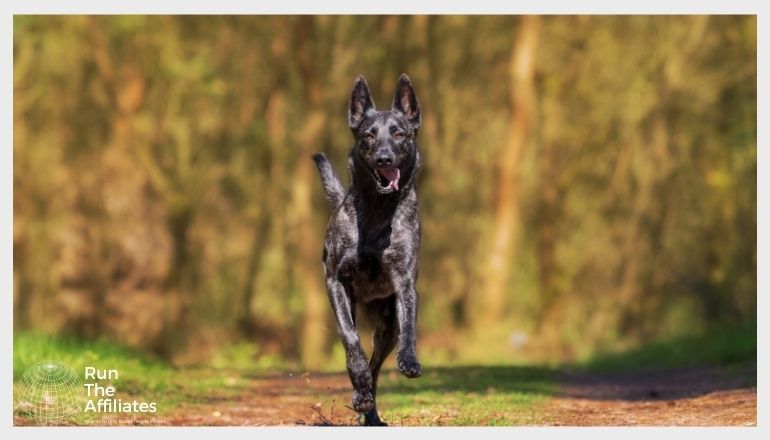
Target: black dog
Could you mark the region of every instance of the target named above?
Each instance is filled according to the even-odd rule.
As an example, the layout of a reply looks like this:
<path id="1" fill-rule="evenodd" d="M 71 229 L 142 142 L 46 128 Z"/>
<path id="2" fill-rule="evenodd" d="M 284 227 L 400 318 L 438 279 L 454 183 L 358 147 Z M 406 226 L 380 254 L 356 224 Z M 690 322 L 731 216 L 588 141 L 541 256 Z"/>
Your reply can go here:
<path id="1" fill-rule="evenodd" d="M 350 98 L 348 118 L 355 142 L 350 151 L 348 162 L 351 178 L 350 188 L 346 193 L 323 153 L 312 156 L 320 171 L 324 191 L 333 211 L 326 234 L 323 255 L 328 294 L 336 317 L 347 360 L 347 369 L 354 389 L 352 401 L 354 410 L 364 414 L 364 425 L 384 425 L 377 412 L 375 402 L 378 376 L 383 362 L 398 343 L 397 368 L 405 377 L 414 378 L 420 376 L 421 368 L 416 356 L 415 335 L 418 295 L 415 288 L 420 237 L 417 198 L 415 182 L 420 159 L 416 137 L 420 124 L 420 108 L 409 78 L 403 73 L 398 82 L 391 111 L 376 111 L 368 85 L 362 75 L 358 77 Z M 374 323 L 373 352 L 368 366 L 356 327 L 356 303 L 361 304 Z"/>

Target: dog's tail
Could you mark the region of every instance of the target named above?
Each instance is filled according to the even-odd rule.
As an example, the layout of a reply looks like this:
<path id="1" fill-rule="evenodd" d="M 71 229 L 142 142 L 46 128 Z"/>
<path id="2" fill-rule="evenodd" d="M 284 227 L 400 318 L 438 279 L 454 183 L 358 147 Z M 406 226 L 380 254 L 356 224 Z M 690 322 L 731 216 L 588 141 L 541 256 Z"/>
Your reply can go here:
<path id="1" fill-rule="evenodd" d="M 333 210 L 340 206 L 344 198 L 345 191 L 341 183 L 334 172 L 331 165 L 326 156 L 322 153 L 319 153 L 312 156 L 319 170 L 323 188 L 327 199 Z"/>

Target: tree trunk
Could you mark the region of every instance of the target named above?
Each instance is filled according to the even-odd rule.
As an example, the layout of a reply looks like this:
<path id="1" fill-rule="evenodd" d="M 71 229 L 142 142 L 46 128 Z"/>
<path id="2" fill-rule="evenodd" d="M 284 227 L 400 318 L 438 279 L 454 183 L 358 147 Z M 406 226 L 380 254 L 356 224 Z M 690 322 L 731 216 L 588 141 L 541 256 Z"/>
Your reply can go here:
<path id="1" fill-rule="evenodd" d="M 506 143 L 499 159 L 500 166 L 495 211 L 491 235 L 491 249 L 482 282 L 483 308 L 483 321 L 497 320 L 503 316 L 505 304 L 505 291 L 515 242 L 518 201 L 517 173 L 523 152 L 527 143 L 535 101 L 534 78 L 536 49 L 538 41 L 540 18 L 536 16 L 522 16 L 520 20 L 519 29 L 511 56 L 510 65 L 510 82 L 512 107 L 509 132 Z"/>
<path id="2" fill-rule="evenodd" d="M 302 331 L 300 354 L 304 366 L 308 368 L 318 368 L 324 359 L 325 337 L 326 296 L 321 283 L 322 278 L 321 263 L 321 231 L 314 228 L 311 194 L 311 188 L 317 179 L 310 158 L 311 152 L 325 124 L 325 117 L 322 111 L 314 111 L 306 121 L 306 127 L 302 136 L 300 153 L 294 175 L 293 202 L 292 208 L 298 225 L 297 244 L 299 257 L 296 278 L 301 284 L 303 302 Z"/>
<path id="3" fill-rule="evenodd" d="M 321 256 L 321 230 L 315 230 L 313 219 L 311 189 L 318 182 L 311 156 L 316 150 L 323 147 L 324 132 L 326 124 L 326 118 L 323 106 L 323 92 L 319 79 L 320 72 L 313 60 L 314 55 L 311 50 L 315 31 L 315 17 L 305 16 L 300 19 L 297 30 L 298 36 L 297 46 L 299 69 L 305 89 L 305 98 L 310 110 L 302 125 L 302 129 L 298 136 L 299 151 L 297 156 L 293 182 L 291 211 L 297 226 L 295 242 L 298 255 L 295 279 L 299 281 L 303 300 L 300 355 L 303 365 L 307 368 L 318 368 L 324 360 L 325 342 L 325 319 L 327 308 L 326 294 L 322 285 Z"/>

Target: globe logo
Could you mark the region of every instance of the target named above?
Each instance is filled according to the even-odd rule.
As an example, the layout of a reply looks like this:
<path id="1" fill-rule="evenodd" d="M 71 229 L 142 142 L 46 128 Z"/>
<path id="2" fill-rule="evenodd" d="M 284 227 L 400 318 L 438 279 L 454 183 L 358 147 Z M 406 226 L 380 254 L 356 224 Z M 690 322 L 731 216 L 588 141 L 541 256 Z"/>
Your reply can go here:
<path id="1" fill-rule="evenodd" d="M 20 379 L 20 397 L 17 408 L 19 413 L 33 420 L 40 425 L 59 425 L 67 423 L 73 415 L 79 411 L 79 395 L 82 391 L 82 385 L 78 381 L 76 373 L 64 364 L 52 361 L 43 361 L 33 365 L 26 370 Z"/>

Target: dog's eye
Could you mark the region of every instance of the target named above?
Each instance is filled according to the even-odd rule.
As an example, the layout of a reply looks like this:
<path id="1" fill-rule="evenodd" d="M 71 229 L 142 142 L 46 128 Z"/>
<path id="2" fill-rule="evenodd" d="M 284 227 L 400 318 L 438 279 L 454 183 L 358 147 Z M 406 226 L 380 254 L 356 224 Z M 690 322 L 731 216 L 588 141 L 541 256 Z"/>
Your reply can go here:
<path id="1" fill-rule="evenodd" d="M 364 139 L 368 142 L 373 142 L 375 138 L 375 136 L 371 133 L 368 132 L 364 134 Z"/>
<path id="2" fill-rule="evenodd" d="M 405 138 L 405 134 L 402 132 L 396 132 L 394 135 L 394 139 L 398 140 L 399 141 L 403 140 Z"/>

